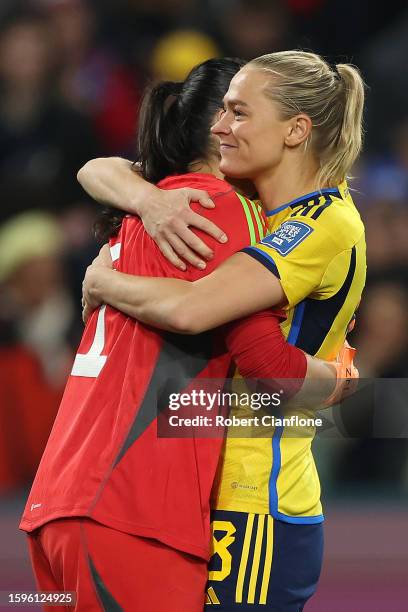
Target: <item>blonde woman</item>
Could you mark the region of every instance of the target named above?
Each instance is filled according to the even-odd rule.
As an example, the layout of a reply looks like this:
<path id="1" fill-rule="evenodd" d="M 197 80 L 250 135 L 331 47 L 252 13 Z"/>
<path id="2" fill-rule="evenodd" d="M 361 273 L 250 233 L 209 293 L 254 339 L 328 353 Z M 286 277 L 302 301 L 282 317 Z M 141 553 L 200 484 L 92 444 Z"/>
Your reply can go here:
<path id="1" fill-rule="evenodd" d="M 209 275 L 193 283 L 172 279 L 132 277 L 113 272 L 107 267 L 91 266 L 84 282 L 84 296 L 90 308 L 105 302 L 146 323 L 180 333 L 195 334 L 271 306 L 281 304 L 289 315 L 282 327 L 288 342 L 323 359 L 333 359 L 343 344 L 347 328 L 361 298 L 366 275 L 364 226 L 350 196 L 346 178 L 361 149 L 364 85 L 356 68 L 342 63 L 333 68 L 315 54 L 296 51 L 269 54 L 251 61 L 233 78 L 225 99 L 225 111 L 211 131 L 220 141 L 221 171 L 230 178 L 252 180 L 268 217 L 270 234 L 256 245 L 234 255 Z M 219 603 L 222 610 L 270 609 L 276 612 L 299 612 L 315 590 L 321 568 L 323 515 L 320 500 L 320 486 L 311 450 L 311 439 L 287 437 L 284 427 L 276 427 L 272 439 L 227 439 L 213 502 L 214 554 L 210 568 L 209 601 Z"/>

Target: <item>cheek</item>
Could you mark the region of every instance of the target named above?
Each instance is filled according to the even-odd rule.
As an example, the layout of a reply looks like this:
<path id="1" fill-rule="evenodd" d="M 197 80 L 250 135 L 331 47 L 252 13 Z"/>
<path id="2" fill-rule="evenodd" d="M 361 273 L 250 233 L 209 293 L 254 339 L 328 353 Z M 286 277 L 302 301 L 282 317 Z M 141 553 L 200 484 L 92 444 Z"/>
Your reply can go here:
<path id="1" fill-rule="evenodd" d="M 265 164 L 273 166 L 280 160 L 284 149 L 284 141 L 277 130 L 269 129 L 264 129 L 259 136 L 256 146 L 252 150 L 253 155 L 260 161 L 263 161 Z"/>

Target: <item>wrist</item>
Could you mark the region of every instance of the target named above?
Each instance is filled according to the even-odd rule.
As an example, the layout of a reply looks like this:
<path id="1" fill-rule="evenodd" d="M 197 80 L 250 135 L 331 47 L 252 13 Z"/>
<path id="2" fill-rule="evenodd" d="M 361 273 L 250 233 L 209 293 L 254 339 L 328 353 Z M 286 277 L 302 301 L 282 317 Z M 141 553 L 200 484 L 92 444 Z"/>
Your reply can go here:
<path id="1" fill-rule="evenodd" d="M 160 197 L 161 189 L 150 183 L 146 182 L 143 184 L 143 188 L 138 190 L 137 194 L 132 195 L 129 202 L 129 208 L 132 213 L 138 216 L 142 217 L 147 214 L 148 210 L 152 207 L 152 204 Z"/>
<path id="2" fill-rule="evenodd" d="M 106 301 L 106 288 L 109 287 L 109 283 L 111 276 L 115 271 L 107 267 L 97 266 L 92 272 L 88 280 L 88 292 L 92 300 L 96 302 L 102 303 Z"/>

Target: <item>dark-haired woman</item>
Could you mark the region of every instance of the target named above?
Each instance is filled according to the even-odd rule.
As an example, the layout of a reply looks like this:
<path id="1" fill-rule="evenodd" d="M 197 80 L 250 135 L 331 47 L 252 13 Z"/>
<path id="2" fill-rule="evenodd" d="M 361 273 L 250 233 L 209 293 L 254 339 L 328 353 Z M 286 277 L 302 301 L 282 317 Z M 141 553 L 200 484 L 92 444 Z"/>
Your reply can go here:
<path id="1" fill-rule="evenodd" d="M 222 333 L 211 333 L 193 337 L 163 334 L 141 324 L 110 307 L 102 306 L 90 316 L 75 360 L 62 403 L 23 515 L 21 528 L 30 533 L 30 548 L 39 590 L 77 591 L 77 610 L 112 609 L 190 612 L 202 611 L 209 553 L 209 500 L 222 441 L 209 437 L 158 437 L 157 411 L 168 406 L 170 387 L 173 394 L 185 391 L 185 380 L 225 379 L 231 360 L 226 344 L 243 374 L 304 379 L 306 373 L 326 378 L 333 387 L 336 371 L 323 362 L 307 358 L 300 350 L 285 344 L 279 328 L 280 312 L 264 312 L 232 326 Z M 165 189 L 190 186 L 207 190 L 218 205 L 210 214 L 218 224 L 228 223 L 232 238 L 223 246 L 213 241 L 215 255 L 205 272 L 210 272 L 229 255 L 264 236 L 265 220 L 254 203 L 234 192 L 230 185 L 220 178 L 218 149 L 208 134 L 228 85 L 242 63 L 229 59 L 209 61 L 195 68 L 183 84 L 167 83 L 156 86 L 145 99 L 141 117 L 138 158 L 142 175 Z M 198 279 L 205 273 L 195 270 L 177 273 L 163 257 L 138 218 L 118 218 L 108 217 L 103 227 L 111 236 L 110 251 L 116 270 L 130 274 Z M 266 341 L 269 353 L 265 364 L 263 346 Z"/>

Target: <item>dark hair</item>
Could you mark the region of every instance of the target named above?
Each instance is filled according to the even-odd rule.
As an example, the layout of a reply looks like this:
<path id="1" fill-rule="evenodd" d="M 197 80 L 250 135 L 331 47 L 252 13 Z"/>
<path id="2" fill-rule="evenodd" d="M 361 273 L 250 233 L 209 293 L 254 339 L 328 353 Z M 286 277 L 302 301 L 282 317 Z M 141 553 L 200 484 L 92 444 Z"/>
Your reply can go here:
<path id="1" fill-rule="evenodd" d="M 224 96 L 234 75 L 245 65 L 246 61 L 235 58 L 209 59 L 193 68 L 184 82 L 174 82 L 168 81 L 159 83 L 147 90 L 143 98 L 139 118 L 136 157 L 142 177 L 150 182 L 155 183 L 172 174 L 188 173 L 191 162 L 207 158 L 210 151 L 210 127 L 215 114 L 222 106 Z M 98 238 L 105 240 L 118 232 L 124 215 L 110 210 L 98 222 L 96 226 Z"/>

